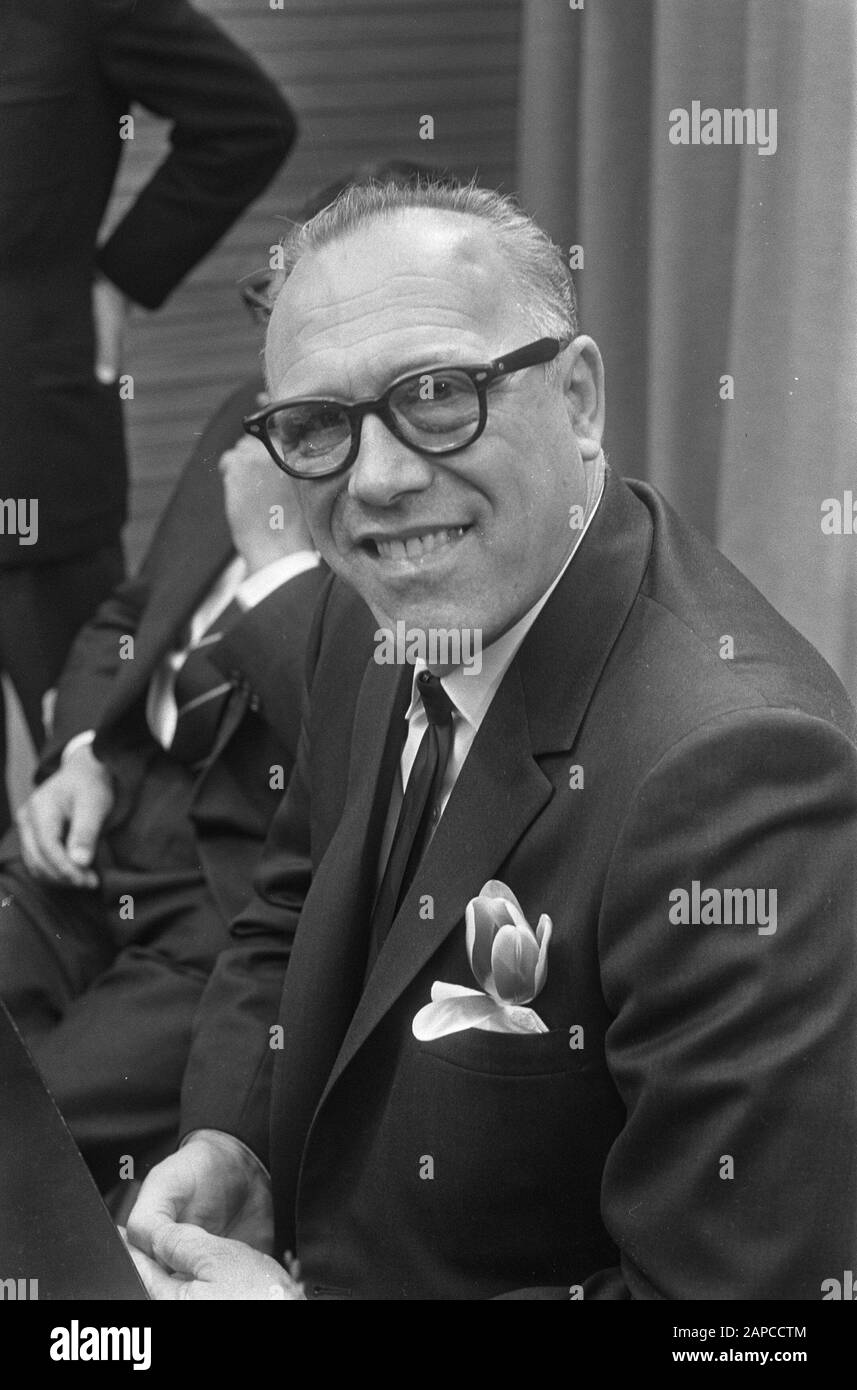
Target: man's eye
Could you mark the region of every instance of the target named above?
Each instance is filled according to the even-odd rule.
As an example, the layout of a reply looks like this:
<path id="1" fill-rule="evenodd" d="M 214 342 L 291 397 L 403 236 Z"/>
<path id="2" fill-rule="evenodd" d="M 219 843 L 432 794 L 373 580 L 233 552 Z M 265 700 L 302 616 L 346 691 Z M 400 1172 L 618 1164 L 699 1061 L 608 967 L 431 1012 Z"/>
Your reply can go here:
<path id="1" fill-rule="evenodd" d="M 455 390 L 458 383 L 454 380 L 450 378 L 439 376 L 433 376 L 431 379 L 431 388 L 434 400 L 443 399 L 445 395 L 447 397 Z"/>
<path id="2" fill-rule="evenodd" d="M 443 401 L 470 390 L 469 380 L 457 374 L 426 373 L 408 384 L 408 395 L 410 399 L 428 401 Z"/>
<path id="3" fill-rule="evenodd" d="M 411 416 L 433 418 L 467 406 L 476 393 L 469 378 L 460 373 L 435 372 L 421 374 L 402 384 L 394 399 L 395 408 L 407 411 Z"/>
<path id="4" fill-rule="evenodd" d="M 338 407 L 331 405 L 284 412 L 277 420 L 277 430 L 285 450 L 307 454 L 324 452 L 339 443 L 349 428 L 346 418 Z"/>

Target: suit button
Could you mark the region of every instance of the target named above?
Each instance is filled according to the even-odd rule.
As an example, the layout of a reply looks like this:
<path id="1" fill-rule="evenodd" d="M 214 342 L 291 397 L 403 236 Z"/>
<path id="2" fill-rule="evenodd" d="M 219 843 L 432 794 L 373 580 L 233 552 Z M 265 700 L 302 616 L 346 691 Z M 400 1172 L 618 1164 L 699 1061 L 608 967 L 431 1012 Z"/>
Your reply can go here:
<path id="1" fill-rule="evenodd" d="M 255 713 L 259 711 L 261 707 L 260 697 L 254 692 L 252 692 L 249 697 L 248 704 L 250 710 Z"/>

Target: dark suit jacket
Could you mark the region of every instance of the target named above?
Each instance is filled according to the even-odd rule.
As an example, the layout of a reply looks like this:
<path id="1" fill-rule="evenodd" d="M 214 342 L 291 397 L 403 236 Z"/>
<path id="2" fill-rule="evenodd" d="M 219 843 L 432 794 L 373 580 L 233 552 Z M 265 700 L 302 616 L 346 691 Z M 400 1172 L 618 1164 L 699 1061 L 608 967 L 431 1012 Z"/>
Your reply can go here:
<path id="1" fill-rule="evenodd" d="M 295 130 L 292 114 L 272 83 L 219 29 L 182 0 L 5 0 L 0 9 L 0 352 L 0 497 L 39 498 L 39 544 L 20 547 L 16 535 L 0 535 L 0 564 L 35 564 L 89 551 L 116 537 L 125 516 L 126 469 L 118 388 L 95 380 L 91 288 L 96 265 L 136 303 L 156 308 L 268 183 L 289 149 Z M 96 256 L 96 239 L 123 146 L 119 121 L 137 103 L 172 121 L 171 151 Z"/>
<path id="2" fill-rule="evenodd" d="M 512 1296 L 659 1299 L 820 1299 L 822 1281 L 853 1265 L 857 1203 L 857 1124 L 854 1081 L 857 1052 L 857 757 L 854 710 L 824 661 L 705 539 L 679 520 L 652 488 L 608 474 L 605 496 L 578 553 L 513 660 L 478 733 L 426 855 L 361 994 L 380 830 L 403 729 L 390 723 L 407 704 L 399 670 L 372 661 L 374 620 L 340 582 L 333 582 L 309 648 L 309 716 L 294 779 L 273 824 L 253 901 L 238 920 L 204 999 L 185 1083 L 183 1128 L 210 1126 L 236 1134 L 271 1165 L 279 1245 L 298 1252 L 310 1297 L 458 1299 Z M 546 985 L 534 1004 L 550 1031 L 529 1037 L 467 1030 L 427 1044 L 415 1041 L 410 1024 L 437 980 L 474 986 L 465 951 L 464 906 L 493 877 L 510 886 L 533 925 L 544 911 L 554 920 Z M 761 935 L 754 926 L 672 925 L 670 894 L 700 885 L 778 891 L 777 932 Z M 269 1046 L 275 1018 L 284 1028 L 282 1051 Z M 570 1047 L 573 1026 L 583 1027 L 584 1048 Z"/>
<path id="3" fill-rule="evenodd" d="M 95 750 L 113 771 L 119 787 L 115 819 L 135 796 L 154 745 L 145 720 L 146 697 L 152 675 L 164 654 L 179 642 L 191 616 L 234 553 L 224 507 L 218 457 L 239 437 L 241 416 L 252 409 L 262 381 L 255 378 L 230 396 L 204 432 L 180 479 L 137 576 L 125 582 L 79 633 L 59 683 L 53 730 L 38 770 L 39 780 L 52 773 L 69 738 L 86 729 L 96 728 Z M 280 765 L 287 780 L 296 756 L 303 680 L 303 657 L 315 602 L 325 580 L 318 567 L 284 584 L 232 625 L 210 655 L 234 686 L 215 750 L 195 785 L 190 812 L 205 873 L 227 920 L 244 905 L 261 844 L 283 788 L 269 770 Z M 121 637 L 134 637 L 133 660 L 120 658 Z"/>

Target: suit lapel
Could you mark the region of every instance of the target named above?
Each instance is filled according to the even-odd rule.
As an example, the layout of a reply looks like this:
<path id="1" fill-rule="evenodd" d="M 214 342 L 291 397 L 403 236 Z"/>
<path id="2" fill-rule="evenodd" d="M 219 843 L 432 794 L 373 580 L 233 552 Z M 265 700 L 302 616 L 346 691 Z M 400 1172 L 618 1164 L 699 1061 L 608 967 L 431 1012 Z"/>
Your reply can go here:
<path id="1" fill-rule="evenodd" d="M 192 473 L 184 477 L 153 544 L 153 554 L 157 554 L 157 563 L 152 563 L 152 586 L 134 637 L 134 660 L 125 664 L 104 714 L 105 725 L 126 710 L 147 684 L 159 660 L 179 640 L 181 632 L 235 552 L 222 502 L 222 485 L 215 460 L 203 458 Z M 205 544 L 195 544 L 194 537 L 205 535 Z"/>
<path id="2" fill-rule="evenodd" d="M 601 675 L 643 584 L 651 553 L 653 530 L 648 509 L 608 467 L 603 499 L 577 554 L 522 645 L 517 660 L 523 683 L 532 750 L 535 756 L 570 749 L 598 685 Z"/>
<path id="3" fill-rule="evenodd" d="M 222 503 L 222 484 L 216 464 L 213 460 L 198 471 L 181 497 L 170 511 L 169 524 L 159 538 L 163 557 L 152 587 L 151 597 L 140 623 L 137 635 L 138 656 L 153 666 L 171 645 L 234 554 L 234 549 Z M 193 542 L 201 533 L 206 537 L 204 545 Z"/>

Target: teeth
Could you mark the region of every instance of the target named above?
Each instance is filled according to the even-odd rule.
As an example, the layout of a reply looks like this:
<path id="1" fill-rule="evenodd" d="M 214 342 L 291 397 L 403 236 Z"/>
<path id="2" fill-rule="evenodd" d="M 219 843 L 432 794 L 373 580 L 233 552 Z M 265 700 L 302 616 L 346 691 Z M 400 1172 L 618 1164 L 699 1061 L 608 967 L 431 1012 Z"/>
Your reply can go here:
<path id="1" fill-rule="evenodd" d="M 466 527 L 461 526 L 452 528 L 442 528 L 402 541 L 393 539 L 387 540 L 378 539 L 376 543 L 379 555 L 383 559 L 401 560 L 406 558 L 416 560 L 440 547 L 458 539 L 464 534 Z"/>

